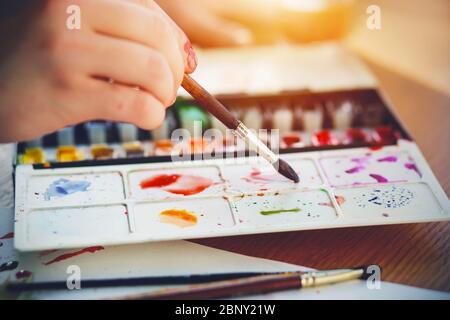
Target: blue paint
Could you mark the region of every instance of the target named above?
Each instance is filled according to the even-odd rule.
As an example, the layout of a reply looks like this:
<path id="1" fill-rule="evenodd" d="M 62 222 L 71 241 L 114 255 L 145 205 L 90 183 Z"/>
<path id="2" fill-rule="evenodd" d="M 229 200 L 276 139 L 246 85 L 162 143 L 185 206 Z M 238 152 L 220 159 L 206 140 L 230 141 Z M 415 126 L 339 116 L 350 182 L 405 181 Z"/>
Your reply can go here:
<path id="1" fill-rule="evenodd" d="M 87 181 L 72 181 L 65 179 L 60 179 L 53 182 L 47 189 L 44 196 L 47 202 L 53 198 L 63 197 L 77 192 L 85 192 L 90 187 L 91 183 Z"/>

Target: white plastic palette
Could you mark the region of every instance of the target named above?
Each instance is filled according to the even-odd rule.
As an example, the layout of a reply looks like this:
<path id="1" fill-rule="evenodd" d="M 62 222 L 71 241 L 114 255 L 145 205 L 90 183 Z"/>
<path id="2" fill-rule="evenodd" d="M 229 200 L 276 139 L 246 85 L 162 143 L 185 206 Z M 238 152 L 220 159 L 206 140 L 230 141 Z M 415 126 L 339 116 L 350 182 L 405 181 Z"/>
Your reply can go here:
<path id="1" fill-rule="evenodd" d="M 49 169 L 35 169 L 31 166 L 17 166 L 16 178 L 15 247 L 22 251 L 28 251 L 166 240 L 211 237 L 286 231 L 446 220 L 450 218 L 450 202 L 414 142 L 400 141 L 399 145 L 386 147 L 379 150 L 364 148 L 290 154 L 283 156 L 299 173 L 301 183 L 295 184 L 278 175 L 260 159 L 248 158 L 171 163 L 137 164 Z M 185 195 L 168 188 L 143 188 L 139 185 L 143 180 L 162 174 L 192 176 L 210 181 L 212 185 L 197 193 Z M 182 226 L 164 221 L 159 214 L 167 210 L 186 210 L 196 216 L 197 222 Z M 57 188 L 64 184 L 63 192 Z"/>

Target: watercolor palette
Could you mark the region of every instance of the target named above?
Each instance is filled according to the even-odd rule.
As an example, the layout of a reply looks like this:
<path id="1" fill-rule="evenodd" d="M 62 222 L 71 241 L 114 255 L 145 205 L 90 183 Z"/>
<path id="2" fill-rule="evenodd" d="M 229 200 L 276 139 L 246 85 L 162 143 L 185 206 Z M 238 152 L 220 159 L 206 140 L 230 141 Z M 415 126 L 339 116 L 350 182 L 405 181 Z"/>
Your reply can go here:
<path id="1" fill-rule="evenodd" d="M 400 140 L 398 145 L 379 148 L 360 148 L 294 153 L 283 155 L 299 173 L 302 182 L 295 184 L 280 177 L 266 164 L 256 157 L 211 160 L 94 166 L 59 168 L 41 168 L 21 165 L 16 168 L 16 198 L 15 245 L 18 250 L 27 251 L 170 240 L 298 230 L 445 220 L 450 218 L 449 201 L 414 142 Z"/>
<path id="2" fill-rule="evenodd" d="M 308 47 L 269 47 L 202 52 L 202 65 L 194 76 L 245 124 L 251 129 L 265 131 L 260 137 L 293 166 L 300 178 L 300 183 L 295 184 L 280 176 L 264 161 L 251 155 L 240 141 L 226 135 L 212 141 L 204 139 L 209 129 L 224 131 L 223 124 L 207 113 L 182 90 L 175 104 L 170 108 L 162 126 L 149 132 L 128 124 L 96 121 L 65 128 L 35 140 L 17 144 L 15 175 L 15 247 L 22 251 L 29 251 L 86 247 L 168 240 L 239 235 L 244 234 L 450 220 L 450 202 L 417 146 L 393 113 L 378 89 L 376 80 L 356 57 L 335 43 Z M 171 138 L 176 129 L 186 129 L 192 136 L 181 142 Z M 231 156 L 224 159 L 210 159 L 212 149 L 216 154 Z M 196 121 L 200 123 L 200 131 L 193 126 Z M 174 159 L 179 153 L 188 156 Z M 280 131 L 274 140 L 275 128 Z"/>

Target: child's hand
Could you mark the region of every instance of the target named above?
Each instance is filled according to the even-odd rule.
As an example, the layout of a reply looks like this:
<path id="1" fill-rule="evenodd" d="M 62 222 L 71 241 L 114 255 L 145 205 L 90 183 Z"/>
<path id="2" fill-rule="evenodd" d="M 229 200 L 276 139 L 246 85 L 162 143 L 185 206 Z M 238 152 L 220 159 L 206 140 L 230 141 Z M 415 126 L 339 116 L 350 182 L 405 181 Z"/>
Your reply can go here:
<path id="1" fill-rule="evenodd" d="M 48 0 L 44 1 L 30 1 L 27 11 L 0 24 L 0 36 L 2 43 L 0 50 L 0 142 L 30 139 L 66 126 L 89 120 L 100 119 L 133 123 L 145 129 L 151 129 L 160 125 L 164 118 L 165 108 L 173 102 L 185 72 L 190 73 L 196 68 L 196 57 L 187 37 L 152 0 Z M 81 10 L 81 30 L 70 30 L 65 24 L 70 15 L 66 11 L 70 5 L 78 5 Z"/>

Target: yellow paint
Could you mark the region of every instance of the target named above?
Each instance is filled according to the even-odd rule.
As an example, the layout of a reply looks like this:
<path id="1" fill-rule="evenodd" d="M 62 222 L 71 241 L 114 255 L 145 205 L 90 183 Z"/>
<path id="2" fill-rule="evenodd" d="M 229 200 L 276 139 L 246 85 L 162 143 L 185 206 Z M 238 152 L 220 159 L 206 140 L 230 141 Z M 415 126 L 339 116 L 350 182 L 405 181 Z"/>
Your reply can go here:
<path id="1" fill-rule="evenodd" d="M 81 151 L 77 150 L 77 148 L 73 146 L 60 146 L 62 147 L 58 147 L 57 151 L 56 158 L 58 162 L 64 162 L 79 161 L 84 159 L 83 155 Z"/>
<path id="2" fill-rule="evenodd" d="M 44 163 L 46 160 L 45 154 L 42 148 L 38 147 L 32 147 L 30 148 L 26 148 L 25 152 L 22 157 L 21 162 L 21 163 L 26 164 L 31 164 Z"/>

